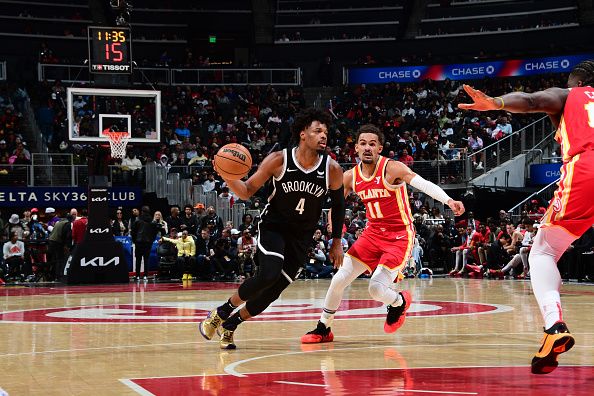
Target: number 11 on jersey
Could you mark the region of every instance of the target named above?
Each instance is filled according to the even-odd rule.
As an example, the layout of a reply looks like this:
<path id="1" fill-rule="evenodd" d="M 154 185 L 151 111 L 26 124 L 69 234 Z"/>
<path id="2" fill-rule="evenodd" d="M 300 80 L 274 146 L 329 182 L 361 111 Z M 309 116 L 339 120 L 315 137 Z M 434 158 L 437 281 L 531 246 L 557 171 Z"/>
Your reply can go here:
<path id="1" fill-rule="evenodd" d="M 382 218 L 384 217 L 381 211 L 379 202 L 377 201 L 375 202 L 369 202 L 366 204 L 368 213 L 370 218 L 374 218 L 374 219 L 378 218 Z"/>

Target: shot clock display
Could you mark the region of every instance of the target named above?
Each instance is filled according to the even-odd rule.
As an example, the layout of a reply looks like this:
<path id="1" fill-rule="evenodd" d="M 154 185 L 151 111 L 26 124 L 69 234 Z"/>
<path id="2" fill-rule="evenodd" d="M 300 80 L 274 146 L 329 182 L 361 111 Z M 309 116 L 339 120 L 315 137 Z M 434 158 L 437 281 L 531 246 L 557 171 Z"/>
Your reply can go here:
<path id="1" fill-rule="evenodd" d="M 108 27 L 88 26 L 88 33 L 89 59 L 89 71 L 92 73 L 111 74 L 115 73 L 128 74 L 132 72 L 131 41 L 130 29 L 125 27 Z"/>

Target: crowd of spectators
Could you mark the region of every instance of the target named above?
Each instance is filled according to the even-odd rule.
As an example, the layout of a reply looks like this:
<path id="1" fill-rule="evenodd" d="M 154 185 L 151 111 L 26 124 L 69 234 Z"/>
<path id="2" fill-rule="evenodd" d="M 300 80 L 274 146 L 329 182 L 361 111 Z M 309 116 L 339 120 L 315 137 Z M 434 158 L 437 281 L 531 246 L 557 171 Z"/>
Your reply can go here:
<path id="1" fill-rule="evenodd" d="M 22 103 L 24 91 L 20 89 L 15 89 L 3 84 L 0 88 L 0 165 L 5 164 L 26 164 L 31 158 L 31 154 L 27 147 L 27 143 L 24 141 L 22 133 L 22 123 L 23 119 L 22 110 Z"/>

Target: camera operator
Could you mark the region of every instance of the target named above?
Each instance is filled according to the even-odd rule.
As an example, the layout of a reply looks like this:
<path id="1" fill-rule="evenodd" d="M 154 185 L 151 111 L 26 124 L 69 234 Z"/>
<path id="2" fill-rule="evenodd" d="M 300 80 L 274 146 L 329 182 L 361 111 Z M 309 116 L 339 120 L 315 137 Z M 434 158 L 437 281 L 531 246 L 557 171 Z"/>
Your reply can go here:
<path id="1" fill-rule="evenodd" d="M 246 278 L 250 277 L 254 275 L 255 268 L 255 264 L 254 259 L 256 251 L 257 245 L 257 239 L 251 235 L 250 228 L 245 228 L 241 237 L 237 241 L 238 253 L 239 265 L 242 273 Z M 232 235 L 234 231 L 239 232 L 238 230 L 232 230 Z"/>
<path id="2" fill-rule="evenodd" d="M 317 247 L 311 246 L 307 251 L 307 262 L 305 267 L 307 276 L 311 278 L 325 278 L 330 277 L 333 270 L 333 265 L 326 265 L 326 256 L 322 250 Z"/>

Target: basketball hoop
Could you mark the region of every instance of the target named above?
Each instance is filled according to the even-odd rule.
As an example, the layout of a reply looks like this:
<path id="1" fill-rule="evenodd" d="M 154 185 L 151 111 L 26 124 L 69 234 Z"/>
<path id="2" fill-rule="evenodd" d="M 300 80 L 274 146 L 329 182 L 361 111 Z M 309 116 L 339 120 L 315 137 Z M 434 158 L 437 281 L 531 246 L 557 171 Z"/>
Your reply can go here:
<path id="1" fill-rule="evenodd" d="M 123 159 L 126 154 L 126 147 L 130 137 L 128 132 L 112 131 L 104 131 L 102 135 L 106 136 L 110 144 L 111 152 L 111 156 L 114 158 L 119 158 Z"/>

